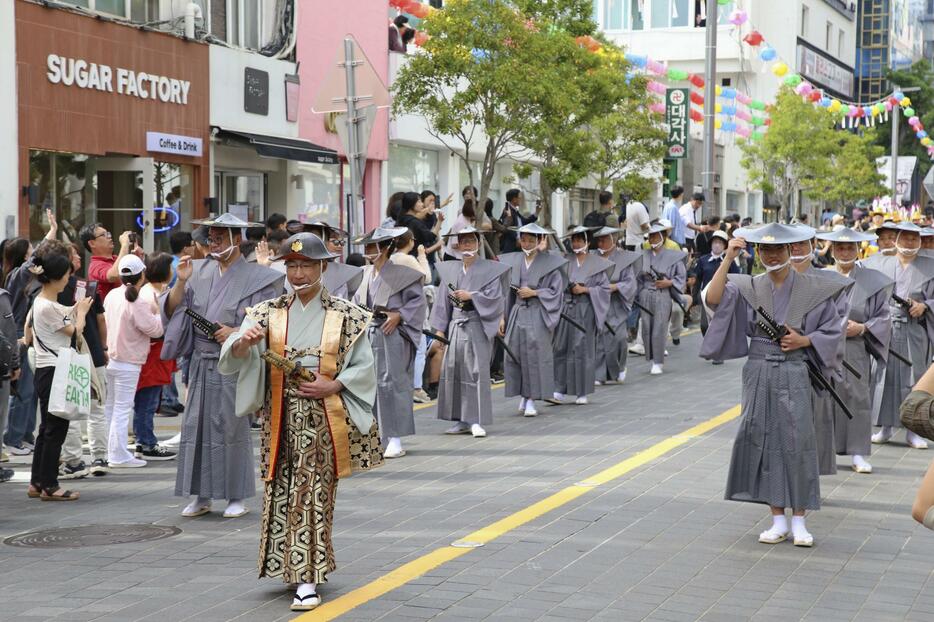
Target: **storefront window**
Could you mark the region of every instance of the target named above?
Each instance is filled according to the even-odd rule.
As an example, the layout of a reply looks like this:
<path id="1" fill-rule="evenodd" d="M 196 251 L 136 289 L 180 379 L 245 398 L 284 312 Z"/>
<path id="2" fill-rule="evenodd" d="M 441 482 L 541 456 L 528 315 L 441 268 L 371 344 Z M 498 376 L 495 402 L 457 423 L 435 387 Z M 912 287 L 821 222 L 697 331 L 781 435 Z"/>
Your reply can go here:
<path id="1" fill-rule="evenodd" d="M 426 189 L 437 191 L 438 152 L 436 151 L 391 144 L 389 151 L 389 193 L 413 191 L 420 192 Z"/>
<path id="2" fill-rule="evenodd" d="M 86 171 L 88 156 L 77 154 L 58 153 L 43 151 L 30 151 L 30 187 L 29 238 L 33 241 L 37 241 L 44 237 L 48 229 L 48 222 L 44 210 L 52 209 L 60 225 L 60 230 L 71 239 L 76 240 L 78 231 L 87 221 L 86 206 L 93 197 L 93 185 L 87 184 Z"/>
<path id="3" fill-rule="evenodd" d="M 162 162 L 153 162 L 153 180 L 154 198 L 152 219 L 154 246 L 156 251 L 170 252 L 169 237 L 173 231 L 191 229 L 190 222 L 193 217 L 193 170 L 191 166 Z"/>
<path id="4" fill-rule="evenodd" d="M 222 199 L 221 212 L 228 212 L 246 221 L 261 222 L 265 220 L 265 175 L 261 173 L 222 173 Z"/>
<path id="5" fill-rule="evenodd" d="M 299 208 L 298 219 L 304 221 L 320 220 L 340 227 L 343 223 L 341 218 L 340 183 L 340 166 L 301 162 L 297 166 L 297 173 L 300 177 L 303 188 L 304 196 Z"/>

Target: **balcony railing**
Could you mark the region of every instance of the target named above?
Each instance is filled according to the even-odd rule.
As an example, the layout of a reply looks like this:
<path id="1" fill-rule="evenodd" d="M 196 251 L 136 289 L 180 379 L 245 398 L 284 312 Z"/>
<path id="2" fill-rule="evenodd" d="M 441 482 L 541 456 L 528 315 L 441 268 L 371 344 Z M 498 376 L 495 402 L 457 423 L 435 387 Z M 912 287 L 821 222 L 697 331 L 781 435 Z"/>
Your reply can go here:
<path id="1" fill-rule="evenodd" d="M 844 16 L 851 20 L 855 19 L 856 11 L 856 2 L 853 0 L 824 0 L 826 4 L 827 4 L 836 10 Z"/>

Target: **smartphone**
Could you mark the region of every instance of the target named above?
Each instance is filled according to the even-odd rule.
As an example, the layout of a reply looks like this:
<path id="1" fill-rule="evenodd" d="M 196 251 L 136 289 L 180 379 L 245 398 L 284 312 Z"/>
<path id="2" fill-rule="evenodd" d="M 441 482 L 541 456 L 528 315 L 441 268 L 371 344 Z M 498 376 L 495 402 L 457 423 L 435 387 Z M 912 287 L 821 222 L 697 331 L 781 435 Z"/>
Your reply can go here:
<path id="1" fill-rule="evenodd" d="M 98 281 L 92 281 L 87 283 L 85 296 L 94 299 L 97 293 Z"/>
<path id="2" fill-rule="evenodd" d="M 80 280 L 76 280 L 75 293 L 74 302 L 76 303 L 86 297 L 87 285 L 88 285 L 87 281 L 78 279 Z M 96 281 L 94 284 L 96 285 Z"/>

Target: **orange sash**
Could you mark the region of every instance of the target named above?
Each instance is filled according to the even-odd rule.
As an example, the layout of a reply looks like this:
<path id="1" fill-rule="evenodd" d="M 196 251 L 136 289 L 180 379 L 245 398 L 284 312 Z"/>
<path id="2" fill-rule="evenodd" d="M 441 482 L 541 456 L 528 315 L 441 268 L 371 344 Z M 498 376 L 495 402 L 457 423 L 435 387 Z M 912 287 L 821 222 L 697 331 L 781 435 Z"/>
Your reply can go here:
<path id="1" fill-rule="evenodd" d="M 350 442 L 346 411 L 339 394 L 335 394 L 324 399 L 325 421 L 331 433 L 336 474 L 338 478 L 351 475 Z M 285 384 L 283 371 L 270 364 L 271 409 L 270 430 L 270 449 L 268 470 L 263 479 L 267 481 L 273 480 L 279 450 L 285 397 L 284 392 Z M 343 315 L 336 310 L 326 310 L 320 346 L 319 375 L 332 379 L 337 375 L 337 359 L 342 335 Z M 268 323 L 269 349 L 278 354 L 284 356 L 287 337 L 288 308 L 270 308 Z"/>

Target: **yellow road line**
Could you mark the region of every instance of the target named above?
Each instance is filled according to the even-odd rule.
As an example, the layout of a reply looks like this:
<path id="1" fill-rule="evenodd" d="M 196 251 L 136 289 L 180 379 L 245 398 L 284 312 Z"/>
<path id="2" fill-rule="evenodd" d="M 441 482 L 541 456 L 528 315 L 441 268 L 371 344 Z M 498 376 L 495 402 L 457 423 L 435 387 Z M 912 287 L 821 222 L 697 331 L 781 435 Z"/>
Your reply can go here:
<path id="1" fill-rule="evenodd" d="M 485 544 L 584 495 L 602 485 L 611 482 L 685 444 L 696 438 L 721 426 L 738 417 L 741 411 L 738 405 L 683 432 L 668 438 L 574 485 L 565 488 L 511 515 L 464 536 L 460 541 Z M 296 618 L 302 622 L 314 622 L 332 620 L 415 579 L 444 564 L 470 552 L 472 548 L 459 548 L 452 546 L 444 546 L 403 565 L 365 585 Z"/>

